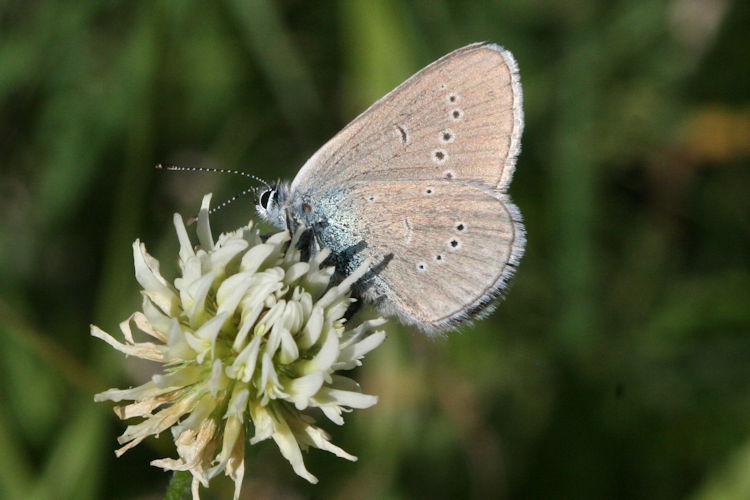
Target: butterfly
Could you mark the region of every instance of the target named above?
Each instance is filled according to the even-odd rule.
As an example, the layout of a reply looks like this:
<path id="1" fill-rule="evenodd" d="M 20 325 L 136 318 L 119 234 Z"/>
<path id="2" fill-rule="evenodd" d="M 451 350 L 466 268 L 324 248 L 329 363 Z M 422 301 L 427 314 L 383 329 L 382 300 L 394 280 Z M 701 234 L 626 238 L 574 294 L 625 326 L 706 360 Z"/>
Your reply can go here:
<path id="1" fill-rule="evenodd" d="M 520 212 L 507 193 L 518 157 L 523 126 L 522 91 L 517 63 L 510 52 L 495 44 L 475 43 L 454 51 L 428 65 L 364 111 L 323 146 L 301 168 L 293 181 L 270 186 L 259 196 L 256 209 L 261 217 L 282 229 L 294 229 L 302 224 L 311 229 L 318 245 L 332 249 L 332 260 L 341 274 L 348 274 L 369 258 L 373 263 L 371 271 L 359 284 L 359 294 L 383 315 L 395 315 L 404 323 L 428 333 L 444 332 L 493 310 L 495 297 L 503 291 L 522 257 L 525 245 L 525 232 Z"/>

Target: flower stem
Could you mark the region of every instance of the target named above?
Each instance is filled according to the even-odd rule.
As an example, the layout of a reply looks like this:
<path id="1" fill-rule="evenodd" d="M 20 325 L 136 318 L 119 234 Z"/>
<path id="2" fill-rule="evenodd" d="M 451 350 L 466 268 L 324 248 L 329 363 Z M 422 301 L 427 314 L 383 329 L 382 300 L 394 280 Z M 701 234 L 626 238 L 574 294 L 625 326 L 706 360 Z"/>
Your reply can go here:
<path id="1" fill-rule="evenodd" d="M 168 486 L 165 496 L 165 500 L 181 500 L 188 499 L 190 494 L 190 487 L 192 480 L 192 474 L 188 471 L 176 471 L 173 475 Z"/>

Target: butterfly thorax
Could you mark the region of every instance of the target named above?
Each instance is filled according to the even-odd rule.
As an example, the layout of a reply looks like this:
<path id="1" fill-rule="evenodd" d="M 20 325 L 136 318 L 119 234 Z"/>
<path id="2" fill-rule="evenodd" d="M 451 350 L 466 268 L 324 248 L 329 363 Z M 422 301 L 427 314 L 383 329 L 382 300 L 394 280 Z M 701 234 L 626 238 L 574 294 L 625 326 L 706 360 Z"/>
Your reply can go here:
<path id="1" fill-rule="evenodd" d="M 353 247 L 362 245 L 362 235 L 352 229 L 357 226 L 352 211 L 346 209 L 348 201 L 347 193 L 343 190 L 335 188 L 323 193 L 316 193 L 313 197 L 310 193 L 293 190 L 288 182 L 280 182 L 262 193 L 256 206 L 257 213 L 266 221 L 281 229 L 287 229 L 294 233 L 301 225 L 311 230 L 318 246 L 330 248 L 334 254 L 339 254 Z M 358 264 L 353 261 L 349 267 L 356 268 Z"/>
<path id="2" fill-rule="evenodd" d="M 295 232 L 301 225 L 311 231 L 312 252 L 326 247 L 332 251 L 331 260 L 339 272 L 346 275 L 358 267 L 364 259 L 360 252 L 366 247 L 365 238 L 360 225 L 356 219 L 356 210 L 349 206 L 352 202 L 346 190 L 337 187 L 320 192 L 311 193 L 307 190 L 296 190 L 287 183 L 279 183 L 262 194 L 256 209 L 262 218 L 280 228 Z"/>

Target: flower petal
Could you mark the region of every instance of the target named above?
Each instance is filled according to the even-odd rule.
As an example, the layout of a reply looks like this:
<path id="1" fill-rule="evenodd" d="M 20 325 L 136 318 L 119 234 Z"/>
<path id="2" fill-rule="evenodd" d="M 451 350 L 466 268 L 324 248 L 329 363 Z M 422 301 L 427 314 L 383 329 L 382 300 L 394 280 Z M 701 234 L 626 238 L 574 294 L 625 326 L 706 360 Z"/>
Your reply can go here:
<path id="1" fill-rule="evenodd" d="M 379 330 L 368 335 L 357 342 L 350 343 L 344 348 L 339 351 L 338 359 L 334 365 L 334 369 L 339 370 L 349 370 L 361 365 L 360 360 L 368 353 L 377 347 L 384 341 L 386 336 L 384 330 Z"/>
<path id="2" fill-rule="evenodd" d="M 206 385 L 206 389 L 215 399 L 219 392 L 226 389 L 229 382 L 228 378 L 225 374 L 224 366 L 220 359 L 215 359 L 212 367 L 211 376 Z"/>
<path id="3" fill-rule="evenodd" d="M 179 214 L 175 213 L 173 216 L 173 223 L 175 227 L 180 246 L 179 255 L 180 260 L 184 262 L 189 258 L 196 256 L 188 235 L 182 218 Z"/>
<path id="4" fill-rule="evenodd" d="M 303 410 L 307 408 L 313 396 L 320 391 L 324 381 L 323 372 L 317 371 L 301 377 L 290 379 L 285 379 L 283 387 L 285 393 L 289 395 L 286 399 L 294 404 L 298 410 Z"/>
<path id="5" fill-rule="evenodd" d="M 323 329 L 324 319 L 324 310 L 319 305 L 314 306 L 298 340 L 299 347 L 303 349 L 308 349 L 317 342 Z"/>
<path id="6" fill-rule="evenodd" d="M 278 245 L 268 243 L 255 246 L 251 248 L 244 254 L 240 264 L 240 270 L 244 272 L 256 272 L 268 262 L 274 261 L 278 258 L 280 251 Z"/>
<path id="7" fill-rule="evenodd" d="M 194 399 L 187 397 L 160 411 L 146 420 L 138 424 L 129 425 L 121 436 L 117 439 L 119 443 L 129 443 L 116 451 L 117 457 L 126 451 L 137 444 L 148 436 L 158 434 L 170 427 L 186 414 L 194 404 Z"/>
<path id="8" fill-rule="evenodd" d="M 99 393 L 94 396 L 94 401 L 99 402 L 107 400 L 118 402 L 124 400 L 145 400 L 163 394 L 163 389 L 159 388 L 151 381 L 150 381 L 142 385 L 133 388 L 123 389 L 110 389 L 103 392 Z"/>
<path id="9" fill-rule="evenodd" d="M 283 365 L 287 365 L 299 358 L 299 349 L 292 335 L 288 329 L 281 327 L 277 324 L 274 328 L 280 341 L 280 349 L 279 351 L 278 362 Z"/>
<path id="10" fill-rule="evenodd" d="M 270 399 L 282 399 L 288 396 L 283 390 L 283 387 L 279 381 L 272 358 L 267 351 L 263 353 L 261 360 L 261 379 L 258 388 L 259 391 L 262 395 L 261 404 L 267 404 Z"/>
<path id="11" fill-rule="evenodd" d="M 208 264 L 210 269 L 216 272 L 220 276 L 226 276 L 226 267 L 247 248 L 248 244 L 244 239 L 233 239 L 227 241 L 223 246 L 219 247 L 214 251 L 209 254 Z"/>
<path id="12" fill-rule="evenodd" d="M 269 438 L 274 434 L 274 419 L 267 407 L 261 404 L 257 401 L 251 401 L 249 404 L 250 412 L 255 430 L 255 435 L 250 440 L 250 444 L 253 445 Z"/>
<path id="13" fill-rule="evenodd" d="M 323 386 L 315 396 L 315 401 L 321 406 L 331 406 L 333 405 L 351 408 L 363 409 L 368 408 L 376 404 L 378 400 L 377 396 L 365 394 L 358 391 L 346 391 Z"/>
<path id="14" fill-rule="evenodd" d="M 293 365 L 296 372 L 301 375 L 305 375 L 317 371 L 328 371 L 338 356 L 338 337 L 335 331 L 329 327 L 326 330 L 323 336 L 322 344 L 319 351 L 312 359 L 299 361 Z"/>
<path id="15" fill-rule="evenodd" d="M 118 341 L 113 337 L 94 325 L 90 325 L 91 331 L 91 335 L 95 337 L 100 338 L 119 351 L 127 355 L 132 355 L 143 359 L 147 359 L 155 361 L 163 361 L 163 356 L 158 346 L 150 342 L 128 344 L 124 344 Z"/>
<path id="16" fill-rule="evenodd" d="M 213 194 L 207 194 L 202 198 L 201 207 L 199 211 L 197 223 L 197 229 L 196 231 L 201 247 L 210 253 L 214 248 L 214 244 L 209 222 L 210 202 Z"/>
<path id="17" fill-rule="evenodd" d="M 285 420 L 280 418 L 274 420 L 274 432 L 272 436 L 282 454 L 290 463 L 296 474 L 313 484 L 317 484 L 318 480 L 315 476 L 308 472 L 305 467 L 300 448 L 296 438 Z"/>
<path id="18" fill-rule="evenodd" d="M 289 423 L 298 441 L 307 445 L 316 447 L 334 454 L 339 457 L 352 461 L 356 461 L 357 457 L 351 455 L 340 448 L 332 444 L 329 440 L 329 436 L 321 429 L 307 423 L 301 419 L 295 419 Z"/>
<path id="19" fill-rule="evenodd" d="M 250 382 L 255 372 L 260 345 L 262 338 L 261 336 L 256 336 L 251 341 L 235 359 L 230 367 L 225 368 L 227 376 L 233 379 L 238 380 L 246 384 Z"/>
<path id="20" fill-rule="evenodd" d="M 250 286 L 253 284 L 253 273 L 240 273 L 231 276 L 225 279 L 220 286 L 217 292 L 216 297 L 218 308 L 217 313 L 225 313 L 231 316 L 235 313 L 237 307 Z"/>
<path id="21" fill-rule="evenodd" d="M 187 341 L 191 348 L 199 354 L 196 359 L 198 363 L 202 363 L 206 356 L 210 354 L 213 360 L 215 347 L 216 339 L 227 317 L 226 312 L 213 317 L 207 321 L 193 334 L 186 332 L 185 335 Z"/>
<path id="22" fill-rule="evenodd" d="M 338 285 L 330 289 L 320 298 L 318 302 L 322 307 L 326 307 L 349 292 L 353 284 L 366 274 L 370 267 L 372 259 L 368 257 L 359 267 L 348 276 Z"/>
<path id="23" fill-rule="evenodd" d="M 197 328 L 205 322 L 211 316 L 206 306 L 206 300 L 217 275 L 213 272 L 209 272 L 200 278 L 181 290 L 181 300 L 183 309 L 187 315 L 189 324 L 193 328 Z"/>
<path id="24" fill-rule="evenodd" d="M 285 284 L 290 285 L 294 283 L 301 278 L 306 275 L 310 267 L 310 265 L 306 262 L 297 262 L 289 267 L 286 271 L 284 282 Z"/>
<path id="25" fill-rule="evenodd" d="M 154 330 L 165 335 L 168 332 L 170 320 L 170 316 L 165 314 L 156 306 L 153 303 L 147 295 L 142 295 L 142 306 L 143 312 L 151 326 Z"/>
<path id="26" fill-rule="evenodd" d="M 138 240 L 133 243 L 133 254 L 136 280 L 143 287 L 144 291 L 161 310 L 165 313 L 171 315 L 175 313 L 178 300 L 177 296 L 173 290 L 159 272 L 159 265 L 158 261 L 149 255 L 146 251 L 145 245 Z"/>

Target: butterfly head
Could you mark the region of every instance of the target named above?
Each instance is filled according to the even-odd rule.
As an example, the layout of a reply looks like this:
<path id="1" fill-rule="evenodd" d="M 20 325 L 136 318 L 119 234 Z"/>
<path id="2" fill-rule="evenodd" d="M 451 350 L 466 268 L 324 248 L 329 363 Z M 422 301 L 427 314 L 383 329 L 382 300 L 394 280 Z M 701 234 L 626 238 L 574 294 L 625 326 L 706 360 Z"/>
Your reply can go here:
<path id="1" fill-rule="evenodd" d="M 256 206 L 257 213 L 266 221 L 281 229 L 287 229 L 287 218 L 286 209 L 288 208 L 289 192 L 289 183 L 278 182 L 260 193 Z"/>

